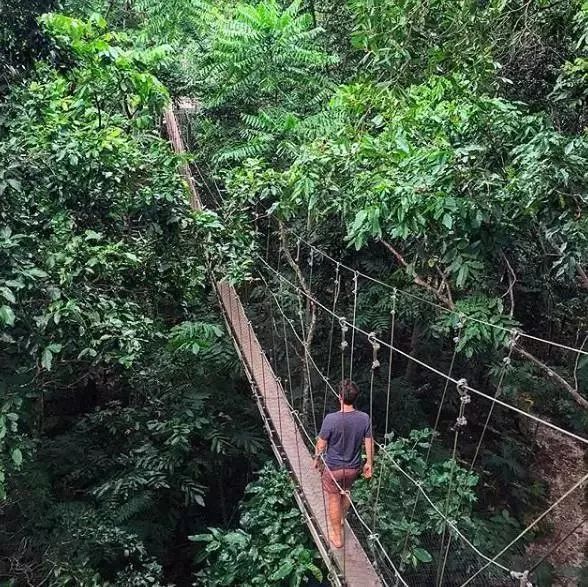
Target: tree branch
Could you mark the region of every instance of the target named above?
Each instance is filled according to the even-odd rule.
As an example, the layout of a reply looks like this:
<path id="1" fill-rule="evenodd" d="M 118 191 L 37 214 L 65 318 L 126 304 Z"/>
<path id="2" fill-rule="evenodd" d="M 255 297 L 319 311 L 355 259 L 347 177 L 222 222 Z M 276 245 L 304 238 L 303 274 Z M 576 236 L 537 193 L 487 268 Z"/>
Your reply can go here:
<path id="1" fill-rule="evenodd" d="M 530 353 L 523 349 L 517 344 L 512 349 L 521 356 L 527 359 L 547 373 L 547 375 L 557 382 L 562 387 L 568 392 L 579 405 L 588 410 L 588 400 L 585 398 L 561 376 L 547 365 Z"/>
<path id="2" fill-rule="evenodd" d="M 577 404 L 588 410 L 588 400 L 581 395 L 576 387 L 574 387 L 561 376 L 538 358 L 521 347 L 517 341 L 512 348 L 519 355 L 527 359 L 543 371 L 569 393 Z M 448 309 L 454 310 L 455 306 L 452 299 L 442 294 L 441 291 L 428 284 L 423 278 L 415 274 L 414 277 L 414 283 L 434 294 Z M 400 252 L 395 249 L 391 244 L 383 240 L 379 240 L 394 256 L 405 270 L 408 268 L 408 264 Z M 511 311 L 513 311 L 514 305 L 514 294 L 511 289 L 516 281 L 516 275 L 505 256 L 503 256 L 509 270 L 509 277 L 511 301 Z"/>
<path id="3" fill-rule="evenodd" d="M 415 284 L 426 289 L 435 295 L 436 298 L 438 299 L 450 309 L 454 310 L 455 306 L 450 296 L 443 295 L 440 290 L 432 286 L 415 273 L 413 279 Z M 395 257 L 405 270 L 408 268 L 408 264 L 402 255 L 389 243 L 383 240 L 379 240 Z M 449 292 L 449 286 L 446 284 L 447 291 Z"/>
<path id="4" fill-rule="evenodd" d="M 509 314 L 510 318 L 513 318 L 515 305 L 514 292 L 514 286 L 517 281 L 517 276 L 507 258 L 505 254 L 501 250 L 501 255 L 508 269 L 508 273 L 509 287 L 505 295 L 509 295 L 511 304 Z"/>
<path id="5" fill-rule="evenodd" d="M 583 267 L 579 264 L 577 266 L 577 271 L 579 276 L 580 286 L 585 289 L 588 289 L 588 276 L 585 271 Z"/>
<path id="6" fill-rule="evenodd" d="M 312 294 L 309 288 L 300 268 L 290 253 L 285 229 L 281 221 L 278 222 L 280 232 L 281 248 L 287 262 L 294 272 L 300 285 L 300 287 L 306 295 L 308 302 L 308 310 L 309 318 L 307 318 L 304 330 L 302 333 L 305 349 L 303 361 L 304 365 L 302 403 L 302 411 L 301 416 L 304 421 L 308 418 L 309 403 L 311 390 L 310 371 L 308 359 L 316 328 L 317 317 L 316 304 L 311 300 Z M 303 320 L 301 315 L 301 321 Z"/>

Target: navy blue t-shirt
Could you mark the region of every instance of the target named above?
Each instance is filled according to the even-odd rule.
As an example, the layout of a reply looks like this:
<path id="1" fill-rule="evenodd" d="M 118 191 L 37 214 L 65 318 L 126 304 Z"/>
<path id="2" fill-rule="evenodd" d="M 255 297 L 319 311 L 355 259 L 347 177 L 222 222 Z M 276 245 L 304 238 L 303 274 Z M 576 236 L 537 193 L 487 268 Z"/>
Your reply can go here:
<path id="1" fill-rule="evenodd" d="M 371 438 L 372 434 L 369 415 L 361 411 L 356 410 L 348 412 L 337 412 L 326 415 L 320 430 L 319 437 L 327 442 L 327 448 L 325 462 L 329 469 L 334 470 L 347 468 L 352 469 L 359 469 L 361 465 L 361 448 L 364 438 Z"/>

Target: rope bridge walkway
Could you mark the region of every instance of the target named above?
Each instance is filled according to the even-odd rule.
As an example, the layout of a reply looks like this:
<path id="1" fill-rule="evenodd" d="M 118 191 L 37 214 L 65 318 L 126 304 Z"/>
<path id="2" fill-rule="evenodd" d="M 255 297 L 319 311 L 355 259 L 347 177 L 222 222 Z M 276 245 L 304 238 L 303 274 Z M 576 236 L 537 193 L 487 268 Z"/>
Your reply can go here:
<path id="1" fill-rule="evenodd" d="M 362 587 L 379 587 L 383 584 L 354 533 L 347 523 L 345 529 L 346 547 L 330 553 L 328 546 L 328 520 L 319 472 L 315 469 L 311 454 L 299 437 L 300 433 L 282 386 L 268 361 L 234 288 L 225 282 L 214 283 L 224 316 L 254 393 L 257 404 L 278 461 L 286 463 L 293 474 L 300 492 L 296 497 L 321 555 L 330 571 L 330 579 L 334 584 Z M 184 153 L 184 148 L 176 118 L 172 111 L 168 110 L 165 115 L 167 131 L 176 153 Z M 183 166 L 181 171 L 189 186 L 192 208 L 202 209 L 195 183 L 187 166 Z"/>
<path id="2" fill-rule="evenodd" d="M 269 230 L 267 258 L 258 255 L 258 279 L 269 302 L 271 361 L 266 355 L 238 294 L 231 285 L 221 280 L 213 283 L 227 326 L 252 388 L 253 394 L 277 460 L 288 467 L 297 489 L 295 497 L 327 568 L 332 584 L 365 587 L 388 585 L 445 585 L 456 586 L 477 585 L 530 587 L 532 573 L 563 540 L 539 560 L 525 568 L 512 569 L 505 565 L 504 555 L 512 555 L 522 539 L 571 495 L 587 484 L 588 473 L 576 481 L 539 515 L 493 556 L 477 546 L 460 520 L 451 519 L 460 509 L 463 499 L 457 488 L 458 443 L 465 428 L 472 398 L 491 403 L 468 470 L 471 474 L 478 457 L 495 407 L 500 407 L 571 438 L 585 448 L 588 440 L 500 398 L 514 346 L 519 337 L 535 338 L 518 331 L 512 330 L 493 395 L 480 391 L 454 373 L 458 345 L 466 317 L 460 315 L 456 327 L 452 360 L 447 373 L 398 348 L 394 340 L 397 299 L 402 295 L 418 299 L 414 294 L 392 288 L 390 339 L 384 340 L 356 324 L 358 291 L 362 280 L 390 286 L 345 265 L 298 237 L 295 261 L 282 242 L 276 266 L 269 262 Z M 372 350 L 369 383 L 369 416 L 374 416 L 374 381 L 383 351 L 389 356 L 383 443 L 376 443 L 378 453 L 376 473 L 370 484 L 370 513 L 351 498 L 351 524 L 345 522 L 344 548 L 333 550 L 328 547 L 328 515 L 319 472 L 314 467 L 310 451 L 317 436 L 314 382 L 319 381 L 323 392 L 323 417 L 326 410 L 328 393 L 337 398 L 331 379 L 352 378 L 356 339 Z M 426 458 L 428 465 L 432 445 L 439 432 L 441 413 L 453 390 L 458 401 L 458 417 L 450 432 L 452 443 L 448 490 L 442 499 L 434 499 L 412 473 L 387 450 L 391 436 L 390 413 L 392 364 L 394 355 L 413 363 L 440 378 L 443 388 Z M 403 549 L 392 556 L 385 549 L 378 531 L 391 531 L 380 518 L 383 502 L 383 478 L 395 475 L 399 493 L 392 497 L 409 511 Z M 420 518 L 438 520 L 440 530 L 420 536 L 421 544 L 438 555 L 423 571 L 415 572 L 405 558 L 411 530 Z M 334 265 L 333 303 L 322 302 L 313 290 L 313 260 L 315 256 L 327 259 Z M 328 357 L 315 358 L 310 350 L 319 313 L 325 317 L 329 339 Z M 351 275 L 353 306 L 348 320 L 336 311 L 345 271 Z M 165 118 L 168 135 L 176 152 L 183 153 L 184 147 L 175 115 L 168 109 Z M 297 375 L 305 382 L 307 399 L 312 405 L 296 410 L 293 382 Z M 190 190 L 192 207 L 199 210 L 203 207 L 188 164 L 180 168 Z M 299 263 L 306 245 L 309 253 L 309 275 L 304 276 Z M 584 355 L 586 351 L 539 339 L 534 339 Z M 332 348 L 339 330 L 340 360 L 333 356 Z M 297 309 L 298 322 L 288 316 L 285 306 Z M 587 520 L 579 521 L 565 536 L 564 541 Z M 282 365 L 278 364 L 279 343 L 284 343 Z M 281 268 L 283 254 L 290 277 L 285 277 Z M 284 386 L 278 374 L 281 367 L 285 370 Z M 487 322 L 488 327 L 502 328 Z"/>

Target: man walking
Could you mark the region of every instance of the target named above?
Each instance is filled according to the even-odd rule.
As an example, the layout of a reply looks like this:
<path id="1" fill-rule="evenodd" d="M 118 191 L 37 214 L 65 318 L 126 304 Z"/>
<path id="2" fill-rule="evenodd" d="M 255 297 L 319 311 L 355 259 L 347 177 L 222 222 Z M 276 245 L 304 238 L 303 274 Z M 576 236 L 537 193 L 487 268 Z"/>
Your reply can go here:
<path id="1" fill-rule="evenodd" d="M 324 454 L 325 467 L 322 473 L 322 487 L 327 499 L 329 540 L 333 548 L 342 548 L 344 541 L 343 523 L 350 505 L 348 494 L 354 481 L 358 478 L 362 471 L 365 478 L 371 478 L 373 466 L 373 440 L 369 415 L 354 408 L 360 390 L 352 380 L 342 380 L 338 387 L 340 410 L 327 415 L 323 422 L 315 448 L 315 467 L 320 468 L 320 456 Z M 361 451 L 362 443 L 365 443 L 366 461 L 362 468 Z"/>

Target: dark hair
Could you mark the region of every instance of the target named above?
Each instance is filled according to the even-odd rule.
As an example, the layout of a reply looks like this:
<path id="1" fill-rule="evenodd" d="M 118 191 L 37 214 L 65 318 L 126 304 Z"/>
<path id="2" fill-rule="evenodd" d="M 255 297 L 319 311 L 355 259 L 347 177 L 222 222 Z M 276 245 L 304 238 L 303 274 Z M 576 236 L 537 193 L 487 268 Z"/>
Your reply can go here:
<path id="1" fill-rule="evenodd" d="M 344 404 L 353 406 L 360 392 L 358 386 L 354 382 L 349 379 L 345 379 L 340 382 L 338 386 L 338 392 Z"/>

